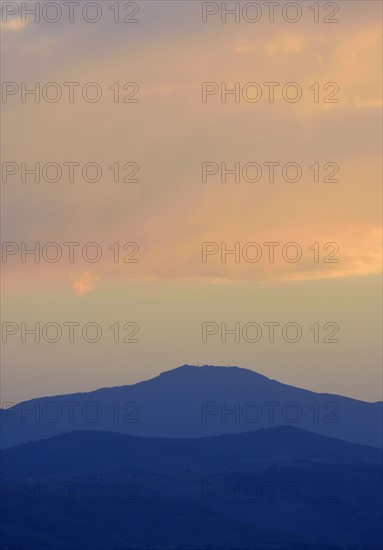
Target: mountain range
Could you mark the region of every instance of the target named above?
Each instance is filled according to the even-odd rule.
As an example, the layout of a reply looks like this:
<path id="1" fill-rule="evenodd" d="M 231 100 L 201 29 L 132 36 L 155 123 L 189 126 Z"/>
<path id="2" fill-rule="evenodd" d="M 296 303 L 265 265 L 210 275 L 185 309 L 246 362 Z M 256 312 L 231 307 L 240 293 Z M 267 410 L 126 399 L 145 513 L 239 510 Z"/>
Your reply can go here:
<path id="1" fill-rule="evenodd" d="M 378 488 L 382 480 L 382 458 L 380 449 L 345 442 L 286 426 L 236 434 L 192 439 L 148 438 L 97 431 L 76 431 L 1 451 L 2 549 L 37 550 L 198 549 L 267 550 L 376 550 L 380 548 L 383 534 L 381 519 L 382 495 Z"/>
<path id="2" fill-rule="evenodd" d="M 333 394 L 317 393 L 280 383 L 250 370 L 235 367 L 195 366 L 185 365 L 173 370 L 165 372 L 150 380 L 120 387 L 104 388 L 89 392 L 38 398 L 23 402 L 0 412 L 2 425 L 1 447 L 6 448 L 76 430 L 90 430 L 110 431 L 146 437 L 162 437 L 191 438 L 238 433 L 263 428 L 288 425 L 345 441 L 378 447 L 383 447 L 381 425 L 383 406 L 382 402 L 371 403 Z"/>
<path id="3" fill-rule="evenodd" d="M 383 471 L 381 427 L 382 403 L 369 403 L 337 395 L 317 393 L 283 384 L 252 371 L 235 367 L 191 366 L 185 365 L 144 382 L 88 392 L 33 399 L 1 411 L 0 481 L 1 485 L 1 550 L 379 550 L 383 549 L 382 494 Z"/>

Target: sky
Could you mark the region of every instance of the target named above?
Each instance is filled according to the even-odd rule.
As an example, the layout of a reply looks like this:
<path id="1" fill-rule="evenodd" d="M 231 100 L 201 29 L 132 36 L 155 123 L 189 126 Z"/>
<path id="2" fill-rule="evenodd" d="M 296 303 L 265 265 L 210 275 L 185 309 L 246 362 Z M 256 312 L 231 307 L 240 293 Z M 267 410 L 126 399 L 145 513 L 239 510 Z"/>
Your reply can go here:
<path id="1" fill-rule="evenodd" d="M 320 3 L 317 23 L 310 2 L 298 2 L 301 18 L 295 23 L 283 19 L 282 8 L 277 6 L 271 23 L 265 2 L 257 2 L 259 22 L 249 23 L 254 8 L 224 19 L 218 2 L 176 1 L 131 2 L 117 24 L 113 22 L 112 2 L 96 2 L 102 12 L 98 23 L 87 22 L 78 11 L 70 24 L 65 12 L 57 23 L 22 15 L 22 2 L 4 2 L 14 14 L 3 11 L 1 47 L 3 91 L 2 116 L 2 402 L 17 402 L 28 398 L 134 383 L 183 364 L 239 365 L 295 386 L 373 401 L 382 399 L 381 344 L 381 226 L 382 66 L 381 2 L 343 1 L 329 4 L 340 7 L 334 16 Z M 40 100 L 21 91 L 40 85 Z M 40 261 L 23 249 L 32 249 L 39 242 Z M 39 181 L 27 171 L 40 162 Z M 70 102 L 67 82 L 77 83 Z M 24 331 L 36 327 L 40 339 Z M 217 11 L 202 21 L 203 10 Z M 56 102 L 51 101 L 58 89 L 63 97 Z M 123 23 L 124 18 L 138 18 L 138 23 Z M 100 101 L 92 102 L 95 92 L 101 92 Z M 294 19 L 293 7 L 284 16 Z"/>

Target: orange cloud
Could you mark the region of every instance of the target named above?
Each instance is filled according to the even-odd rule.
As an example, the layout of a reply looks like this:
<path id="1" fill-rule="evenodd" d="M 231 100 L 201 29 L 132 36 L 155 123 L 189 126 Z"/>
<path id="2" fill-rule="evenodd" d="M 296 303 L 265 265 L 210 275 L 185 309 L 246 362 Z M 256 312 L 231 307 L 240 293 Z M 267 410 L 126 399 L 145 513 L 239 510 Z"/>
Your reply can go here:
<path id="1" fill-rule="evenodd" d="M 100 277 L 94 274 L 89 271 L 86 271 L 75 281 L 71 284 L 76 293 L 80 296 L 87 292 L 93 291 Z"/>
<path id="2" fill-rule="evenodd" d="M 115 277 L 146 280 L 169 279 L 223 281 L 254 280 L 271 281 L 367 276 L 381 271 L 380 234 L 380 126 L 376 111 L 381 104 L 381 32 L 376 22 L 379 14 L 373 1 L 366 12 L 365 5 L 350 1 L 344 9 L 345 20 L 337 26 L 302 24 L 287 32 L 286 26 L 270 25 L 257 27 L 238 25 L 219 25 L 207 33 L 189 32 L 181 39 L 179 34 L 165 34 L 162 41 L 138 43 L 129 64 L 129 77 L 139 82 L 143 103 L 129 107 L 129 155 L 127 159 L 125 106 L 113 103 L 107 87 L 114 81 L 126 82 L 127 51 L 114 41 L 104 56 L 68 57 L 66 62 L 32 66 L 31 74 L 48 81 L 66 81 L 68 72 L 74 81 L 91 82 L 97 77 L 105 89 L 105 99 L 93 107 L 80 101 L 57 106 L 28 103 L 21 110 L 16 99 L 5 108 L 8 159 L 21 157 L 30 165 L 39 161 L 58 158 L 87 162 L 96 157 L 103 166 L 103 179 L 93 188 L 79 179 L 68 190 L 65 185 L 14 185 L 3 188 L 7 200 L 28 212 L 39 212 L 39 216 L 26 215 L 20 220 L 10 215 L 6 225 L 10 239 L 44 241 L 48 224 L 57 243 L 71 240 L 85 242 L 103 239 L 104 258 L 96 269 L 104 281 Z M 218 254 L 206 264 L 201 263 L 201 242 L 235 242 L 298 241 L 306 254 L 299 263 L 220 263 Z M 232 97 L 223 105 L 218 94 L 207 105 L 201 102 L 201 83 L 206 80 L 226 83 L 258 81 L 298 82 L 304 91 L 303 100 L 294 106 L 279 99 L 273 105 L 264 97 L 258 104 L 236 103 Z M 233 177 L 223 184 L 219 176 L 201 184 L 201 162 L 205 161 L 226 162 L 229 167 L 236 162 L 298 162 L 303 170 L 302 180 L 293 185 L 280 178 L 271 185 L 264 176 L 259 183 L 233 183 Z M 140 164 L 140 184 L 115 184 L 109 167 L 113 160 L 133 160 Z M 108 247 L 114 242 L 136 241 L 142 251 L 139 264 L 113 263 Z M 338 242 L 340 264 L 313 263 L 310 246 L 314 243 Z M 315 103 L 310 85 L 335 81 L 339 84 L 339 103 Z M 30 265 L 27 276 L 52 276 L 56 269 L 65 287 L 73 265 L 62 264 Z M 79 296 L 94 289 L 98 278 L 87 272 L 71 285 Z M 60 47 L 63 36 L 47 32 L 38 40 L 39 56 L 57 55 L 45 44 L 54 39 Z M 325 183 L 323 167 L 332 160 L 340 166 L 339 183 Z M 10 280 L 19 272 L 21 281 L 26 267 L 17 256 L 9 260 Z M 28 52 L 37 43 L 34 33 L 23 33 Z M 317 161 L 322 168 L 320 182 L 315 184 L 311 167 Z M 57 224 L 45 204 L 48 197 L 63 223 Z M 108 148 L 103 138 L 94 143 L 93 135 L 108 136 Z M 39 127 L 39 142 L 33 139 L 35 127 Z M 332 91 L 321 89 L 321 98 Z"/>
<path id="3" fill-rule="evenodd" d="M 8 31 L 6 30 L 15 31 L 23 30 L 29 22 L 22 22 L 22 21 L 15 18 L 13 18 L 8 21 L 0 24 L 0 25 L 1 30 Z"/>

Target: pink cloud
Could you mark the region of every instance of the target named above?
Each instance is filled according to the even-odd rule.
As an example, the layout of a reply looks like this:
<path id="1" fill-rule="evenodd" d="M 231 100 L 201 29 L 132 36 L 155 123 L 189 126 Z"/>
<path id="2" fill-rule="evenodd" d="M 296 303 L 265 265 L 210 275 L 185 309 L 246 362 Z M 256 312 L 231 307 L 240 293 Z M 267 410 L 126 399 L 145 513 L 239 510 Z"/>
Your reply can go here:
<path id="1" fill-rule="evenodd" d="M 100 277 L 94 274 L 89 271 L 86 271 L 76 280 L 71 284 L 76 293 L 80 296 L 87 292 L 93 291 Z"/>

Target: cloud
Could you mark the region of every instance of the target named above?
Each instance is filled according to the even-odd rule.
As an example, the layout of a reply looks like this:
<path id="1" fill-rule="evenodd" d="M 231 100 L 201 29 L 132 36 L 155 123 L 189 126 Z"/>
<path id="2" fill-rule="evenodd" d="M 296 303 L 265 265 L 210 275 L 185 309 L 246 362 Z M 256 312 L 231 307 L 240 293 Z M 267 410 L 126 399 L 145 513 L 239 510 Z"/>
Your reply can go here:
<path id="1" fill-rule="evenodd" d="M 13 18 L 6 22 L 0 24 L 0 29 L 4 31 L 19 31 L 24 29 L 28 23 L 28 21 L 23 22 L 17 18 Z"/>
<path id="2" fill-rule="evenodd" d="M 304 23 L 295 27 L 272 25 L 258 27 L 234 24 L 212 26 L 202 33 L 199 20 L 187 18 L 187 34 L 165 32 L 168 24 L 163 17 L 159 26 L 155 13 L 147 12 L 161 32 L 161 39 L 140 41 L 135 34 L 132 49 L 125 33 L 114 31 L 113 40 L 100 41 L 99 34 L 81 26 L 72 26 L 70 41 L 60 26 L 43 26 L 37 37 L 31 24 L 27 32 L 12 42 L 8 32 L 7 80 L 101 82 L 105 99 L 94 105 L 79 101 L 54 105 L 29 102 L 21 106 L 16 95 L 3 109 L 7 128 L 6 159 L 19 159 L 31 166 L 38 162 L 75 160 L 84 164 L 97 159 L 103 169 L 103 179 L 93 186 L 78 177 L 74 185 L 47 183 L 20 185 L 17 178 L 2 190 L 10 207 L 3 214 L 7 241 L 44 241 L 48 226 L 55 241 L 102 242 L 106 255 L 96 269 L 105 282 L 116 277 L 147 280 L 168 279 L 226 281 L 258 280 L 270 281 L 366 276 L 381 271 L 378 229 L 381 223 L 380 198 L 381 169 L 379 159 L 381 140 L 379 119 L 376 112 L 381 104 L 381 33 L 374 1 L 368 6 L 352 2 L 345 4 L 342 25 L 331 26 Z M 296 263 L 219 263 L 217 254 L 207 265 L 201 263 L 201 242 L 236 242 L 297 241 L 308 251 L 313 242 L 338 242 L 341 260 L 340 264 L 313 264 L 311 257 Z M 275 183 L 267 182 L 266 167 L 259 183 L 220 181 L 220 174 L 201 184 L 201 165 L 203 161 L 225 162 L 229 168 L 236 163 L 297 162 L 302 168 L 302 179 L 296 183 L 284 182 L 280 171 Z M 265 86 L 259 103 L 235 102 L 232 95 L 224 105 L 218 94 L 206 104 L 201 103 L 201 85 L 203 81 L 227 82 L 229 88 L 236 82 L 281 82 L 275 103 L 268 103 Z M 131 79 L 140 83 L 140 104 L 114 105 L 108 88 L 111 82 Z M 113 242 L 138 242 L 142 251 L 139 264 L 112 263 L 107 250 Z M 140 184 L 115 184 L 109 166 L 116 161 L 136 161 L 140 166 Z M 314 83 L 339 82 L 339 103 L 316 103 L 310 86 Z M 73 266 L 60 262 L 58 266 L 27 265 L 29 277 L 42 271 L 48 277 L 60 269 L 66 286 Z M 299 83 L 304 93 L 302 102 L 290 105 L 281 99 L 282 84 L 292 81 Z M 90 273 L 72 284 L 78 296 L 93 289 L 96 282 Z M 325 183 L 325 166 L 330 160 L 340 166 L 338 183 Z M 13 257 L 6 268 L 22 277 L 26 266 Z M 320 165 L 320 182 L 314 183 L 312 165 Z M 97 48 L 109 44 L 103 55 L 96 55 Z M 105 36 L 113 35 L 108 25 L 102 26 Z M 333 90 L 320 88 L 322 99 Z M 36 56 L 35 47 L 47 57 Z M 45 47 L 53 39 L 57 47 Z M 34 139 L 36 127 L 39 131 L 39 140 Z M 83 49 L 84 35 L 89 44 Z M 23 216 L 13 215 L 17 208 Z"/>
<path id="3" fill-rule="evenodd" d="M 76 293 L 80 296 L 87 292 L 93 291 L 100 277 L 94 274 L 89 271 L 86 271 L 76 280 L 71 284 Z"/>

